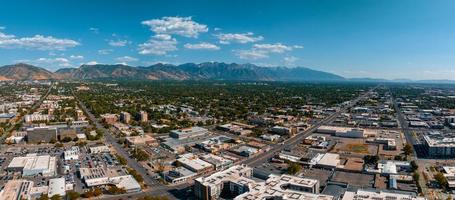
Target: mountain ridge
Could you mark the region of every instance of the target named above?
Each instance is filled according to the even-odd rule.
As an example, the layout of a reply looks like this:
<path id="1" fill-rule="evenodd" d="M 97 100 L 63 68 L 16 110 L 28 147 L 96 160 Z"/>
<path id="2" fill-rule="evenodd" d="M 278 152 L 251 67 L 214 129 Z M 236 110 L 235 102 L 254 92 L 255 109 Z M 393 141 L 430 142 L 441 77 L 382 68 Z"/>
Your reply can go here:
<path id="1" fill-rule="evenodd" d="M 0 67 L 0 78 L 4 75 L 3 79 L 20 80 L 72 79 L 79 80 L 102 79 L 119 79 L 154 80 L 230 80 L 253 81 L 341 81 L 346 79 L 344 77 L 334 74 L 303 67 L 288 68 L 286 67 L 263 67 L 252 64 L 244 64 L 217 62 L 205 62 L 200 64 L 192 63 L 187 63 L 179 65 L 164 64 L 160 63 L 148 66 L 142 66 L 136 67 L 120 64 L 116 64 L 112 65 L 108 64 L 82 65 L 77 68 L 63 68 L 53 72 L 47 70 L 39 67 L 22 63 Z"/>

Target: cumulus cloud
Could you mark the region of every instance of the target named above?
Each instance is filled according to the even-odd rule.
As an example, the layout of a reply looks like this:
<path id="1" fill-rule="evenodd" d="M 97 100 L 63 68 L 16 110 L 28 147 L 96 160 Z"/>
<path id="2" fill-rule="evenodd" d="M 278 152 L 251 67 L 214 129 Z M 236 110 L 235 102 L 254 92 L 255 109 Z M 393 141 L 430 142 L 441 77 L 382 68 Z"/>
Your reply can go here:
<path id="1" fill-rule="evenodd" d="M 177 50 L 177 46 L 176 48 L 177 43 L 176 39 L 169 36 L 170 35 L 162 34 L 161 34 L 151 37 L 151 39 L 146 42 L 139 45 L 139 54 L 146 55 L 151 55 L 149 54 L 158 55 L 165 55 L 169 52 Z"/>
<path id="2" fill-rule="evenodd" d="M 74 67 L 70 60 L 66 58 L 62 57 L 58 57 L 46 58 L 43 57 L 41 58 L 31 60 L 27 59 L 19 60 L 14 61 L 17 62 L 28 63 L 33 65 L 42 66 L 48 69 L 55 69 L 63 67 Z"/>
<path id="3" fill-rule="evenodd" d="M 150 30 L 156 33 L 156 34 L 177 35 L 196 38 L 201 33 L 208 32 L 208 28 L 205 24 L 200 24 L 192 20 L 192 17 L 164 17 L 160 19 L 147 20 L 142 22 L 143 25 L 149 26 Z"/>
<path id="4" fill-rule="evenodd" d="M 91 61 L 84 64 L 88 65 L 95 65 L 100 64 L 96 61 Z"/>
<path id="5" fill-rule="evenodd" d="M 253 60 L 261 59 L 265 58 L 269 57 L 268 56 L 267 52 L 255 49 L 251 49 L 249 50 L 241 50 L 235 51 L 237 55 L 238 55 L 240 59 Z"/>
<path id="6" fill-rule="evenodd" d="M 70 59 L 76 60 L 80 60 L 85 58 L 81 55 L 72 55 L 71 54 Z"/>
<path id="7" fill-rule="evenodd" d="M 188 49 L 199 50 L 219 50 L 220 48 L 220 47 L 214 44 L 209 43 L 205 42 L 201 42 L 203 43 L 191 44 L 188 43 L 183 46 Z"/>
<path id="8" fill-rule="evenodd" d="M 255 49 L 263 50 L 268 52 L 275 53 L 283 53 L 287 51 L 291 51 L 296 48 L 300 48 L 302 47 L 297 45 L 291 46 L 287 46 L 280 43 L 276 43 L 274 44 L 256 44 L 252 47 Z"/>
<path id="9" fill-rule="evenodd" d="M 111 49 L 100 49 L 99 51 L 98 49 L 98 54 L 103 55 L 108 55 L 114 51 Z"/>
<path id="10" fill-rule="evenodd" d="M 248 50 L 240 50 L 236 51 L 237 55 L 242 59 L 257 60 L 257 59 L 268 58 L 270 54 L 274 53 L 276 54 L 280 54 L 291 51 L 298 48 L 302 48 L 302 46 L 294 45 L 295 46 L 290 46 L 279 43 L 274 43 L 276 44 L 254 44 L 252 48 Z"/>
<path id="11" fill-rule="evenodd" d="M 111 40 L 107 43 L 111 46 L 116 47 L 121 47 L 126 46 L 126 45 L 131 43 L 130 41 L 126 40 Z"/>
<path id="12" fill-rule="evenodd" d="M 25 49 L 42 50 L 56 50 L 60 51 L 80 45 L 80 43 L 76 41 L 69 39 L 63 39 L 57 38 L 50 36 L 37 35 L 30 37 L 18 37 L 14 35 L 10 35 L 0 32 L 0 48 L 5 48 L 16 49 L 21 48 Z"/>
<path id="13" fill-rule="evenodd" d="M 125 63 L 138 61 L 138 59 L 133 57 L 128 56 L 124 56 L 122 57 L 117 57 L 115 60 L 122 63 Z"/>
<path id="14" fill-rule="evenodd" d="M 246 32 L 248 33 L 223 33 L 215 35 L 219 40 L 220 43 L 223 44 L 238 43 L 243 44 L 248 43 L 252 43 L 260 41 L 264 39 L 263 36 L 254 36 L 254 33 L 250 32 Z"/>

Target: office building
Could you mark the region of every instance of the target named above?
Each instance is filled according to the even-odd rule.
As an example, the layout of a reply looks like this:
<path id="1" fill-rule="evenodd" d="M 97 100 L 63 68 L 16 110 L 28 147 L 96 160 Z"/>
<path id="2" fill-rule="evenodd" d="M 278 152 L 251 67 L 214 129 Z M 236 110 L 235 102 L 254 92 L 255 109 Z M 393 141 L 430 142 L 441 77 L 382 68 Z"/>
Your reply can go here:
<path id="1" fill-rule="evenodd" d="M 196 138 L 205 136 L 210 132 L 206 129 L 201 127 L 194 126 L 196 127 L 187 128 L 178 130 L 172 130 L 169 135 L 170 137 L 182 140 L 183 139 Z"/>

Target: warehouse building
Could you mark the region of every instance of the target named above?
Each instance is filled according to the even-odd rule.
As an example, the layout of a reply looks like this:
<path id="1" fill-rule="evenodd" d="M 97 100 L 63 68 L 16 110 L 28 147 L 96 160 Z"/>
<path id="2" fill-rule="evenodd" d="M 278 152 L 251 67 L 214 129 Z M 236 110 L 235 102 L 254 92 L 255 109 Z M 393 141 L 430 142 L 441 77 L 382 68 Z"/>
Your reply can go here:
<path id="1" fill-rule="evenodd" d="M 56 157 L 52 157 L 48 155 L 37 156 L 36 154 L 30 154 L 24 157 L 14 157 L 10 163 L 7 168 L 7 170 L 12 171 L 20 171 L 22 172 L 22 176 L 32 176 L 37 175 L 48 176 L 52 176 L 56 175 Z"/>

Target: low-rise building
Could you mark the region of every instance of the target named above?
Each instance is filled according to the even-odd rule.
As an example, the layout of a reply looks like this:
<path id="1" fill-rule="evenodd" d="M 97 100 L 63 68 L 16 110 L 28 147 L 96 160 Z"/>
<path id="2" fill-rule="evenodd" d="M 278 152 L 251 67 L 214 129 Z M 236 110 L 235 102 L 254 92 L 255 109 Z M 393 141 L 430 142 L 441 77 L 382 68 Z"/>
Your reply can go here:
<path id="1" fill-rule="evenodd" d="M 198 157 L 191 153 L 186 153 L 188 154 L 181 155 L 177 160 L 177 162 L 181 164 L 184 167 L 192 171 L 197 173 L 201 173 L 213 170 L 214 166 L 211 164 L 198 158 Z"/>
<path id="2" fill-rule="evenodd" d="M 216 155 L 210 154 L 206 154 L 199 157 L 203 160 L 211 164 L 215 167 L 215 170 L 222 170 L 232 166 L 233 165 L 233 161 Z"/>
<path id="3" fill-rule="evenodd" d="M 415 194 L 409 193 L 403 193 L 388 191 L 379 191 L 371 190 L 359 189 L 356 191 L 346 191 L 343 196 L 342 200 L 375 200 L 384 199 L 405 200 L 425 200 L 425 198 L 424 197 L 420 197 Z"/>
<path id="4" fill-rule="evenodd" d="M 58 195 L 62 197 L 66 195 L 66 185 L 65 178 L 61 177 L 63 178 L 54 178 L 49 180 L 48 193 L 48 197 L 51 197 L 55 195 Z"/>
<path id="5" fill-rule="evenodd" d="M 22 172 L 22 176 L 32 176 L 36 175 L 49 176 L 54 176 L 56 173 L 56 157 L 52 157 L 48 155 L 45 155 L 39 156 L 35 154 L 30 154 L 24 157 L 14 157 L 10 163 L 7 168 L 7 170 L 12 171 L 20 171 Z"/>
<path id="6" fill-rule="evenodd" d="M 119 169 L 113 168 L 79 168 L 79 174 L 81 178 L 87 186 L 87 187 L 91 187 L 105 185 L 115 185 L 116 187 L 125 189 L 128 192 L 136 192 L 141 191 L 141 187 L 139 183 L 135 180 L 133 176 L 125 174 Z"/>
<path id="7" fill-rule="evenodd" d="M 178 139 L 184 139 L 201 137 L 205 136 L 210 132 L 206 129 L 201 127 L 194 126 L 196 127 L 187 128 L 178 130 L 172 130 L 169 135 L 170 137 Z"/>
<path id="8" fill-rule="evenodd" d="M 30 200 L 31 198 L 30 192 L 34 184 L 33 181 L 30 181 L 22 179 L 15 179 L 17 180 L 12 180 L 8 181 L 0 192 L 0 199 L 3 200 L 21 200 L 23 199 Z"/>
<path id="9" fill-rule="evenodd" d="M 186 167 L 178 167 L 170 171 L 166 172 L 163 173 L 164 179 L 168 182 L 172 184 L 178 184 L 188 182 L 186 181 L 190 180 L 198 174 L 194 172 L 185 168 Z"/>
<path id="10" fill-rule="evenodd" d="M 455 155 L 455 134 L 451 133 L 442 134 L 444 133 L 437 131 L 432 131 L 422 137 L 424 138 L 424 146 L 428 156 L 433 157 L 454 157 Z"/>
<path id="11" fill-rule="evenodd" d="M 95 145 L 97 146 L 93 146 L 89 147 L 89 149 L 90 153 L 94 154 L 103 153 L 109 153 L 110 151 L 109 147 L 105 145 Z"/>
<path id="12" fill-rule="evenodd" d="M 130 136 L 125 138 L 125 142 L 130 146 L 146 146 L 144 145 L 153 146 L 157 146 L 158 144 L 157 140 L 153 137 L 149 135 L 145 134 L 147 135 L 137 136 Z"/>
<path id="13" fill-rule="evenodd" d="M 64 151 L 64 159 L 65 161 L 72 160 L 78 160 L 79 158 L 79 148 L 78 146 L 74 146 L 69 149 Z"/>

